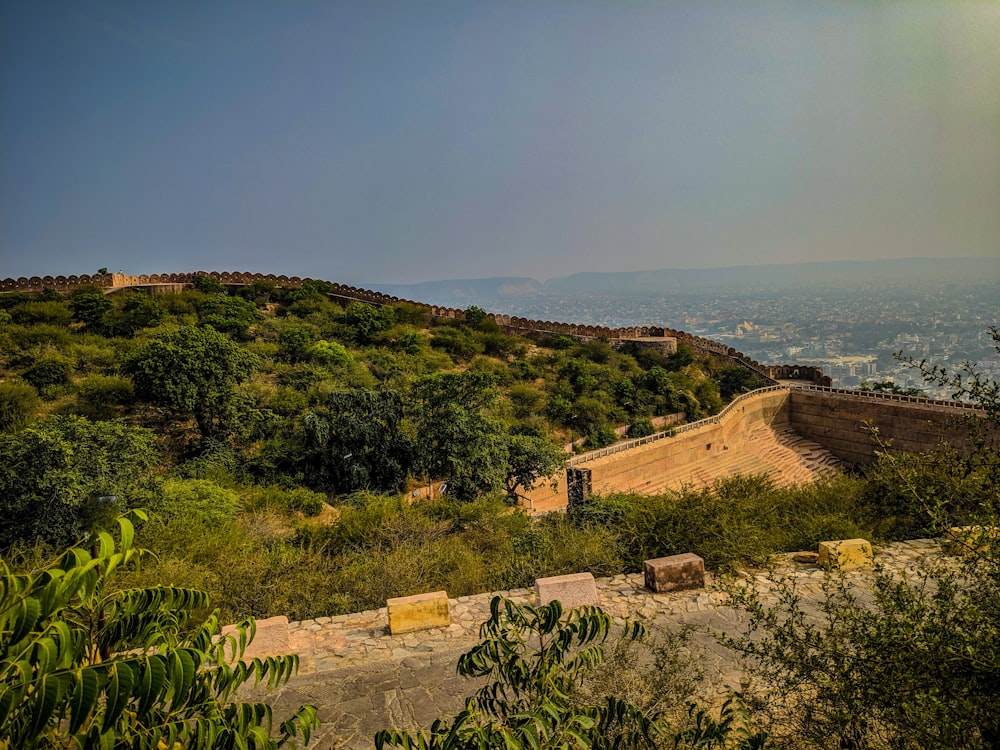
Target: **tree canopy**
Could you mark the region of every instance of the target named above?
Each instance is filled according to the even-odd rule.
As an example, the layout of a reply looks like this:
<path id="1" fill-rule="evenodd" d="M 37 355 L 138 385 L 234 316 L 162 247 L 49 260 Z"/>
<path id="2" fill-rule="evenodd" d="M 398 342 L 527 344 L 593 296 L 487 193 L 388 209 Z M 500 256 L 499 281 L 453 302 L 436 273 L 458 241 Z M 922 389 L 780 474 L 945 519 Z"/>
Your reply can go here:
<path id="1" fill-rule="evenodd" d="M 193 415 L 203 437 L 217 436 L 231 428 L 233 416 L 232 408 L 236 385 L 250 377 L 257 366 L 257 357 L 212 328 L 201 326 L 183 326 L 175 330 L 164 333 L 149 341 L 129 358 L 126 369 L 133 379 L 138 397 L 181 414 Z"/>
<path id="2" fill-rule="evenodd" d="M 6 550 L 17 541 L 28 542 L 38 539 L 61 546 L 86 534 L 118 512 L 148 503 L 158 488 L 152 472 L 158 461 L 154 434 L 148 429 L 130 426 L 120 421 L 93 422 L 78 416 L 63 416 L 35 423 L 15 432 L 0 433 L 0 550 Z"/>

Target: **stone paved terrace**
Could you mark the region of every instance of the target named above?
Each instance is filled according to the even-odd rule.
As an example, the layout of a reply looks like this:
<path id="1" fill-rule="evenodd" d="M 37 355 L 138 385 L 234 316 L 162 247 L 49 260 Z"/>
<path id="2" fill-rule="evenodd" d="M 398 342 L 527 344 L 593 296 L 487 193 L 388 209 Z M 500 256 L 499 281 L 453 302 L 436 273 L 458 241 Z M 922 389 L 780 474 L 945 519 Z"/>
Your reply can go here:
<path id="1" fill-rule="evenodd" d="M 290 624 L 290 645 L 301 657 L 300 673 L 270 697 L 280 718 L 291 708 L 306 702 L 317 705 L 323 724 L 309 748 L 371 748 L 374 732 L 384 727 L 427 728 L 436 717 L 454 715 L 476 686 L 454 673 L 458 656 L 478 641 L 478 627 L 487 615 L 492 593 L 451 599 L 451 624 L 447 627 L 394 636 L 388 634 L 386 608 Z M 712 632 L 737 633 L 740 618 L 728 604 L 726 595 L 715 587 L 709 575 L 703 590 L 656 594 L 645 591 L 641 572 L 597 580 L 599 604 L 616 617 L 645 620 L 651 630 L 689 625 L 696 629 L 689 649 L 707 674 L 702 693 L 709 701 L 716 700 L 740 683 L 741 673 L 731 653 L 718 643 Z M 875 549 L 877 562 L 893 570 L 911 569 L 922 558 L 941 553 L 936 540 L 913 540 Z M 778 576 L 791 579 L 806 600 L 819 598 L 825 573 L 815 566 L 793 562 L 791 555 L 780 555 L 774 563 Z M 765 569 L 749 572 L 766 599 L 773 586 Z M 499 592 L 521 603 L 535 603 L 535 593 L 530 588 Z M 849 574 L 863 585 L 867 572 L 856 572 Z"/>

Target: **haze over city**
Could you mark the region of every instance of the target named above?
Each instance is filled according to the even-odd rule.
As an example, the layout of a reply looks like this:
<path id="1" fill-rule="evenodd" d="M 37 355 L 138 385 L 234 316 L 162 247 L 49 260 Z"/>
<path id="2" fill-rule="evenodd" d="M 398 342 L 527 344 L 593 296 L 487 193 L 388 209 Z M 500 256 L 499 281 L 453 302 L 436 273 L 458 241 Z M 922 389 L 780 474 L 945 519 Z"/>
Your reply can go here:
<path id="1" fill-rule="evenodd" d="M 1000 4 L 983 2 L 479 2 L 223 2 L 210 5 L 168 2 L 42 2 L 0 3 L 0 276 L 94 273 L 99 267 L 138 273 L 200 269 L 256 270 L 366 284 L 500 276 L 547 278 L 571 273 L 902 257 L 996 257 L 1000 250 Z"/>

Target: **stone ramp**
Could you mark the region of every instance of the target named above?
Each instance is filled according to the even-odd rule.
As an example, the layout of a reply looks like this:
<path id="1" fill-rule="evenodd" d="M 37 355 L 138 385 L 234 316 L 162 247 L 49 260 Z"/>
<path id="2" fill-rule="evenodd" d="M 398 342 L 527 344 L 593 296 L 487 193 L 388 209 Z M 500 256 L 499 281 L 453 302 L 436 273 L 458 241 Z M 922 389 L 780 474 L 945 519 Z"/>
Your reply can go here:
<path id="1" fill-rule="evenodd" d="M 671 490 L 690 486 L 696 489 L 712 485 L 717 480 L 742 474 L 766 474 L 778 487 L 811 483 L 837 472 L 842 468 L 841 462 L 820 445 L 799 435 L 789 426 L 774 428 L 765 424 L 758 424 L 747 433 L 742 447 L 734 447 L 672 471 L 662 478 L 661 486 Z"/>
<path id="2" fill-rule="evenodd" d="M 819 444 L 800 435 L 789 425 L 774 427 L 760 422 L 741 436 L 740 444 L 725 450 L 706 455 L 702 458 L 665 471 L 636 492 L 650 494 L 671 490 L 710 487 L 719 479 L 740 475 L 767 474 L 778 487 L 812 483 L 842 470 L 843 463 Z M 560 493 L 532 502 L 530 513 L 537 514 L 566 510 L 565 488 Z M 629 451 L 617 455 L 627 456 Z"/>

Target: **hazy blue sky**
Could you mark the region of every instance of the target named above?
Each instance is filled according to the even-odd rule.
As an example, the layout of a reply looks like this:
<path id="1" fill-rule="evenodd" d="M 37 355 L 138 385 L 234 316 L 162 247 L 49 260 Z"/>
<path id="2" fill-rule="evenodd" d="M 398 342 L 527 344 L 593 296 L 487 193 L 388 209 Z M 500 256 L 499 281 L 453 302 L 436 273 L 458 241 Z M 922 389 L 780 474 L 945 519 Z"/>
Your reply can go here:
<path id="1" fill-rule="evenodd" d="M 101 266 L 133 273 L 225 269 L 308 275 L 358 284 L 517 274 L 542 279 L 575 271 L 631 270 L 834 259 L 1000 255 L 1000 2 L 766 2 L 375 0 L 107 1 L 0 0 L 0 276 L 89 273 Z"/>

